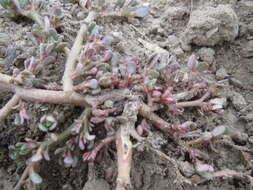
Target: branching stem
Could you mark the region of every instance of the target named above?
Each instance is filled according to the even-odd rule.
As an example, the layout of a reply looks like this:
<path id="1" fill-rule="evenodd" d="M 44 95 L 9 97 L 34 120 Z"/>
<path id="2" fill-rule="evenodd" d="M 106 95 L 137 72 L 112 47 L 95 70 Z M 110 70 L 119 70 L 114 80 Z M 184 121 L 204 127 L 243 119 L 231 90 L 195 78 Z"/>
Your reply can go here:
<path id="1" fill-rule="evenodd" d="M 85 37 L 85 33 L 87 32 L 87 27 L 86 25 L 82 25 L 78 33 L 74 43 L 70 51 L 65 65 L 65 69 L 63 77 L 63 88 L 64 92 L 66 92 L 70 94 L 74 92 L 73 87 L 72 74 L 74 73 L 75 65 L 77 59 L 80 53 L 82 47 L 83 41 Z"/>

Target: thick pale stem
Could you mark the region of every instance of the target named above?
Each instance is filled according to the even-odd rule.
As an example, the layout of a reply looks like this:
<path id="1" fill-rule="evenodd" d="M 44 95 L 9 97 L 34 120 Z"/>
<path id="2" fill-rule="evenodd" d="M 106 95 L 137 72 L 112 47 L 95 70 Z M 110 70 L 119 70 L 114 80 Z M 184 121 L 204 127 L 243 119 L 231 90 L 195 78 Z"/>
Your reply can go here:
<path id="1" fill-rule="evenodd" d="M 0 122 L 4 120 L 12 110 L 12 108 L 16 105 L 17 105 L 20 100 L 20 96 L 18 95 L 14 95 L 2 109 L 1 107 L 0 114 Z"/>
<path id="2" fill-rule="evenodd" d="M 103 103 L 104 101 L 109 100 L 118 101 L 123 99 L 130 95 L 130 91 L 127 89 L 123 89 L 110 91 L 110 93 L 107 92 L 102 94 L 98 96 L 84 96 L 77 93 L 68 94 L 62 91 L 45 90 L 39 89 L 28 89 L 24 88 L 11 84 L 5 83 L 6 81 L 1 80 L 1 75 L 0 78 L 0 90 L 2 89 L 5 91 L 11 91 L 15 93 L 25 100 L 42 102 L 60 104 L 73 104 L 83 106 L 96 106 Z"/>
<path id="3" fill-rule="evenodd" d="M 11 84 L 11 83 L 13 80 L 13 78 L 11 76 L 3 74 L 0 73 L 0 83 Z"/>
<path id="4" fill-rule="evenodd" d="M 212 92 L 216 89 L 217 86 L 216 85 L 212 85 L 204 95 L 199 99 L 194 101 L 182 102 L 176 104 L 176 105 L 178 108 L 191 107 L 201 107 L 205 105 L 205 102 L 204 101 L 211 96 Z"/>
<path id="5" fill-rule="evenodd" d="M 131 166 L 132 156 L 132 144 L 130 140 L 130 135 L 125 134 L 124 130 L 122 128 L 125 126 L 122 126 L 119 132 L 118 137 L 116 141 L 117 152 L 118 164 L 118 173 L 116 190 L 126 190 L 127 188 L 127 187 L 131 186 L 130 175 Z"/>
<path id="6" fill-rule="evenodd" d="M 86 25 L 82 25 L 78 33 L 74 43 L 69 53 L 65 66 L 65 71 L 63 77 L 63 90 L 69 94 L 73 93 L 74 92 L 73 87 L 72 74 L 74 73 L 75 65 L 77 59 L 80 53 L 85 35 L 85 34 L 87 31 L 87 27 Z"/>
<path id="7" fill-rule="evenodd" d="M 139 107 L 139 103 L 136 101 L 132 101 L 134 102 L 130 102 L 126 103 L 124 109 L 122 117 L 122 125 L 121 125 L 117 135 L 116 142 L 117 151 L 118 165 L 118 173 L 116 190 L 126 190 L 130 188 L 128 187 L 131 187 L 130 175 L 132 158 L 132 143 L 130 139 L 130 135 L 131 131 L 135 128 L 135 124 L 137 120 L 137 115 Z"/>
<path id="8" fill-rule="evenodd" d="M 154 113 L 152 111 L 150 107 L 144 103 L 142 103 L 141 102 L 139 111 L 140 115 L 141 115 L 145 118 L 149 120 L 154 126 L 167 133 L 171 133 L 171 135 L 173 131 L 172 129 L 172 125 L 167 122 Z"/>

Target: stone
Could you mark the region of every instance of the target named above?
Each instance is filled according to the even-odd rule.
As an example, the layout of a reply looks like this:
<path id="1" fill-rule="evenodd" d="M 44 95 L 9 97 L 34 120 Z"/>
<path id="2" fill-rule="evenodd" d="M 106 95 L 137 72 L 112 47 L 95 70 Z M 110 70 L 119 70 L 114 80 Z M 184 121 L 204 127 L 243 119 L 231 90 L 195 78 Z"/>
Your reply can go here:
<path id="1" fill-rule="evenodd" d="M 212 48 L 202 47 L 204 48 L 199 49 L 198 53 L 197 53 L 201 60 L 209 64 L 212 64 L 214 60 L 215 52 Z"/>
<path id="2" fill-rule="evenodd" d="M 239 117 L 247 121 L 253 121 L 253 113 L 248 113 L 247 115 Z"/>
<path id="3" fill-rule="evenodd" d="M 237 145 L 241 145 L 242 146 L 246 145 L 248 139 L 248 135 L 245 133 L 237 133 L 233 135 L 232 134 L 232 139 Z"/>
<path id="4" fill-rule="evenodd" d="M 223 68 L 218 69 L 216 73 L 216 78 L 217 80 L 221 80 L 227 78 L 229 76 L 226 71 L 225 68 L 221 67 Z"/>
<path id="5" fill-rule="evenodd" d="M 81 11 L 77 13 L 77 17 L 80 21 L 81 20 L 85 19 L 87 14 L 83 11 Z"/>
<path id="6" fill-rule="evenodd" d="M 230 84 L 234 85 L 235 87 L 242 88 L 244 87 L 242 82 L 241 81 L 237 79 L 232 77 L 232 78 L 229 79 Z"/>
<path id="7" fill-rule="evenodd" d="M 173 7 L 169 7 L 169 9 L 167 9 L 163 15 L 163 18 L 171 20 L 172 19 L 182 19 L 184 15 L 188 13 L 188 11 L 186 7 L 181 7 L 171 6 Z"/>
<path id="8" fill-rule="evenodd" d="M 70 184 L 66 184 L 62 186 L 61 190 L 73 190 L 73 188 Z"/>
<path id="9" fill-rule="evenodd" d="M 253 40 L 251 40 L 247 42 L 243 51 L 243 56 L 249 58 L 247 57 L 252 57 L 253 55 Z"/>
<path id="10" fill-rule="evenodd" d="M 232 8 L 228 5 L 220 5 L 216 7 L 206 6 L 192 12 L 186 29 L 183 33 L 182 38 L 183 43 L 190 44 L 194 44 L 200 46 L 214 46 L 218 44 L 221 44 L 226 41 L 229 42 L 234 40 L 237 36 L 239 32 L 239 20 L 236 14 Z"/>
<path id="11" fill-rule="evenodd" d="M 84 186 L 83 190 L 111 190 L 110 185 L 103 179 L 96 179 L 86 182 L 85 186 Z"/>
<path id="12" fill-rule="evenodd" d="M 195 169 L 194 169 L 193 165 L 186 161 L 185 162 L 181 161 L 183 162 L 180 162 L 179 167 L 180 170 L 184 176 L 189 178 L 190 177 L 195 173 Z"/>
<path id="13" fill-rule="evenodd" d="M 231 96 L 232 103 L 236 110 L 239 111 L 242 109 L 247 106 L 247 104 L 243 96 L 239 93 L 234 91 L 233 93 L 232 91 L 232 98 Z"/>
<path id="14" fill-rule="evenodd" d="M 253 136 L 250 136 L 248 139 L 249 143 L 252 144 L 253 144 Z"/>
<path id="15" fill-rule="evenodd" d="M 178 47 L 180 45 L 180 41 L 179 41 L 178 37 L 177 37 L 174 35 L 169 35 L 167 38 L 166 45 L 167 43 L 168 47 L 172 48 L 173 47 Z"/>

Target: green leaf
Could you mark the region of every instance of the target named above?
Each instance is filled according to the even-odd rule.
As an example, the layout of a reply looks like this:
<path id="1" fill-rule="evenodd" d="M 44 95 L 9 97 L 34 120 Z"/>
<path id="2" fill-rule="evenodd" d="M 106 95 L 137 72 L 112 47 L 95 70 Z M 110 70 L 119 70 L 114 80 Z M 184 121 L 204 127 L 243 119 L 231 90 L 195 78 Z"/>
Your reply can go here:
<path id="1" fill-rule="evenodd" d="M 63 14 L 62 10 L 63 9 L 58 8 L 54 9 L 54 14 L 55 18 L 59 19 L 63 18 L 64 14 Z"/>
<path id="2" fill-rule="evenodd" d="M 48 129 L 53 126 L 54 122 L 46 120 L 44 121 L 43 121 L 42 125 L 46 128 Z"/>
<path id="3" fill-rule="evenodd" d="M 152 70 L 150 74 L 152 79 L 157 79 L 159 76 L 160 75 L 159 72 L 153 71 Z"/>
<path id="4" fill-rule="evenodd" d="M 113 54 L 112 58 L 111 59 L 111 64 L 112 66 L 116 66 L 118 64 L 119 60 L 119 56 L 117 54 Z"/>
<path id="5" fill-rule="evenodd" d="M 105 4 L 105 0 L 99 0 L 98 2 L 98 6 L 101 7 L 103 7 Z"/>
<path id="6" fill-rule="evenodd" d="M 55 30 L 51 30 L 49 31 L 48 42 L 53 43 L 57 43 L 62 41 L 62 36 L 58 34 Z"/>
<path id="7" fill-rule="evenodd" d="M 133 16 L 133 14 L 134 8 L 128 8 L 128 7 L 124 9 L 123 10 L 121 13 L 123 16 L 129 17 Z"/>
<path id="8" fill-rule="evenodd" d="M 117 0 L 117 2 L 115 4 L 115 8 L 122 8 L 124 6 L 125 2 L 125 0 Z"/>
<path id="9" fill-rule="evenodd" d="M 165 68 L 167 65 L 165 62 L 160 64 L 156 67 L 157 70 L 161 70 Z"/>
<path id="10" fill-rule="evenodd" d="M 198 174 L 203 177 L 203 178 L 208 179 L 208 180 L 213 178 L 213 174 L 207 171 L 205 172 L 199 172 Z"/>
<path id="11" fill-rule="evenodd" d="M 23 144 L 20 149 L 20 154 L 23 155 L 27 154 L 29 151 L 27 144 Z"/>
<path id="12" fill-rule="evenodd" d="M 110 71 L 111 68 L 109 64 L 103 64 L 99 66 L 99 70 L 105 71 L 106 73 L 106 71 Z"/>
<path id="13" fill-rule="evenodd" d="M 89 25 L 88 30 L 89 33 L 93 33 L 92 32 L 96 25 L 97 24 L 93 23 Z"/>
<path id="14" fill-rule="evenodd" d="M 34 25 L 33 23 L 32 31 L 37 32 L 41 31 L 41 28 L 39 24 L 35 23 Z"/>
<path id="15" fill-rule="evenodd" d="M 0 4 L 3 8 L 7 9 L 11 7 L 12 3 L 10 0 L 0 0 Z"/>
<path id="16" fill-rule="evenodd" d="M 28 4 L 28 0 L 18 0 L 21 8 L 23 8 Z"/>
<path id="17" fill-rule="evenodd" d="M 17 160 L 19 156 L 20 155 L 16 152 L 12 152 L 14 153 L 10 153 L 9 156 L 12 160 Z"/>

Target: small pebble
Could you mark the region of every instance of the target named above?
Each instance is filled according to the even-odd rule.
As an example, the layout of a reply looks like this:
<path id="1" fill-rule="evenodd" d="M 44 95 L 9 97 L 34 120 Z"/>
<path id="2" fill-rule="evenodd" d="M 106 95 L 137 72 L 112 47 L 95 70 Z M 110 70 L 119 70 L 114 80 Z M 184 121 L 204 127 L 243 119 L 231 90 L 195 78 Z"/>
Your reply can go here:
<path id="1" fill-rule="evenodd" d="M 78 20 L 82 20 L 86 18 L 86 13 L 83 11 L 81 11 L 77 13 L 77 16 Z"/>
<path id="2" fill-rule="evenodd" d="M 249 143 L 252 144 L 253 144 L 253 136 L 250 136 L 248 139 Z"/>
<path id="3" fill-rule="evenodd" d="M 236 110 L 238 110 L 238 111 L 242 109 L 246 106 L 247 106 L 247 104 L 243 96 L 237 92 L 232 92 L 232 98 L 231 96 L 232 103 Z"/>
<path id="4" fill-rule="evenodd" d="M 221 67 L 223 68 L 218 69 L 216 73 L 216 78 L 219 80 L 226 79 L 224 78 L 228 77 L 228 75 L 225 69 L 226 68 Z"/>
<path id="5" fill-rule="evenodd" d="M 248 135 L 245 133 L 236 133 L 236 134 L 232 136 L 232 140 L 237 144 L 242 146 L 246 145 L 248 139 Z"/>
<path id="6" fill-rule="evenodd" d="M 185 177 L 190 177 L 195 173 L 195 169 L 194 169 L 193 165 L 188 162 L 180 162 L 180 164 L 179 168 L 181 172 L 182 172 Z"/>

